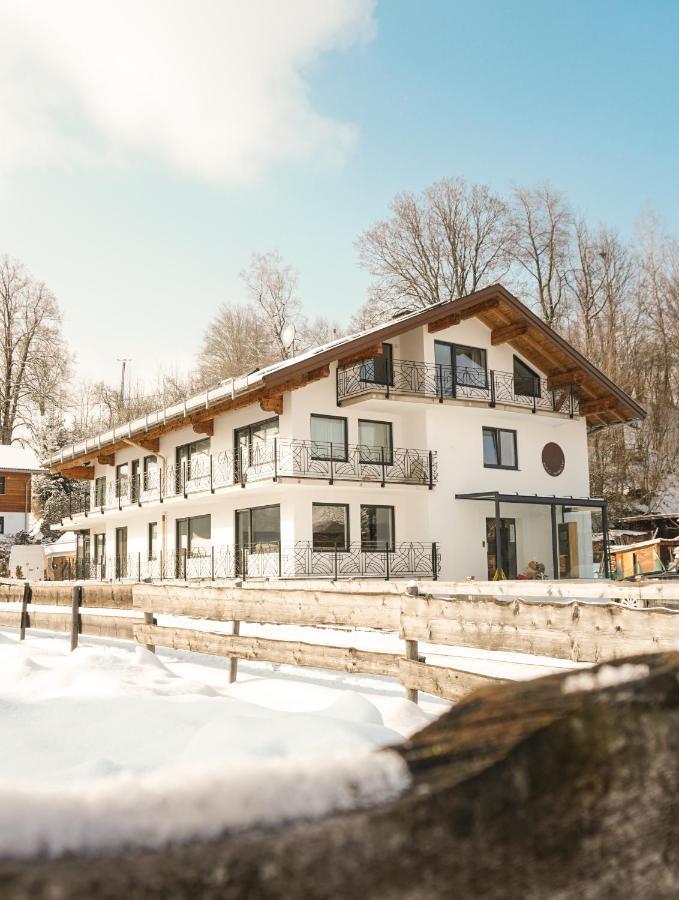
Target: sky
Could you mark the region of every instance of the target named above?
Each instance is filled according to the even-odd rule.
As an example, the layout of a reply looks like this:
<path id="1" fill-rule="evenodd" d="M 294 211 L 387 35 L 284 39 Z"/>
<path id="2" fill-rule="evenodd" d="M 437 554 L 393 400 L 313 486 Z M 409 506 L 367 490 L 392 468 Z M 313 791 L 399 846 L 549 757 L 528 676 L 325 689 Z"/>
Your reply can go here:
<path id="1" fill-rule="evenodd" d="M 679 86 L 676 45 L 679 24 L 677 0 L 548 3 L 535 0 L 322 0 L 191 0 L 118 0 L 114 5 L 83 0 L 0 0 L 0 253 L 16 257 L 54 290 L 63 312 L 65 332 L 76 354 L 78 377 L 116 383 L 122 356 L 131 359 L 131 376 L 152 381 L 157 371 L 185 370 L 198 349 L 204 330 L 220 303 L 246 300 L 239 274 L 255 251 L 277 249 L 300 274 L 300 295 L 310 316 L 325 315 L 344 324 L 365 299 L 369 277 L 358 265 L 354 239 L 387 212 L 396 192 L 419 191 L 441 177 L 460 176 L 500 191 L 547 181 L 565 194 L 577 212 L 631 236 L 640 213 L 651 207 L 679 235 Z"/>

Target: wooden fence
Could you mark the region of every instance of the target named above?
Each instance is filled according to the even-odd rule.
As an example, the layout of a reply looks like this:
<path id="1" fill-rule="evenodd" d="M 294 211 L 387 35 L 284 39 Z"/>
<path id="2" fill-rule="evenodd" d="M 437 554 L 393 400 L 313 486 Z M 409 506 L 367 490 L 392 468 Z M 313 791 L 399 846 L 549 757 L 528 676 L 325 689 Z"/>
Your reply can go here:
<path id="1" fill-rule="evenodd" d="M 20 609 L 0 612 L 0 627 L 17 627 L 23 639 L 28 628 L 71 633 L 71 648 L 77 646 L 79 634 L 136 641 L 153 650 L 156 646 L 229 658 L 230 679 L 235 681 L 238 658 L 397 678 L 414 701 L 419 690 L 455 701 L 480 686 L 501 680 L 441 665 L 432 665 L 420 656 L 421 643 L 533 654 L 584 662 L 595 662 L 640 653 L 679 649 L 679 613 L 665 608 L 637 609 L 614 603 L 520 599 L 516 597 L 491 597 L 469 593 L 457 593 L 458 585 L 436 585 L 447 596 L 367 589 L 355 584 L 353 592 L 328 582 L 316 587 L 275 585 L 211 586 L 143 584 L 128 585 L 1 582 L 0 602 L 21 603 Z M 369 630 L 397 635 L 404 645 L 400 653 L 239 634 L 241 623 Z M 207 624 L 232 622 L 232 634 L 195 628 L 196 618 Z M 51 612 L 34 609 L 37 604 L 63 607 L 63 611 Z M 159 616 L 178 618 L 178 624 L 158 624 Z M 109 615 L 86 613 L 87 609 L 109 610 Z M 137 615 L 115 615 L 120 609 Z"/>

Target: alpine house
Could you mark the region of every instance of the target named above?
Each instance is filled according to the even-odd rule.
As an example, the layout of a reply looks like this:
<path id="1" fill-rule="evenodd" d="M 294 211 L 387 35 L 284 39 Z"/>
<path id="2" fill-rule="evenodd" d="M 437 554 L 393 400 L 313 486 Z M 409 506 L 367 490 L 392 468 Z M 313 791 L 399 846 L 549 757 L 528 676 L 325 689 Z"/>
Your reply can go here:
<path id="1" fill-rule="evenodd" d="M 79 576 L 99 579 L 360 578 L 590 578 L 607 573 L 607 555 L 593 559 L 592 530 L 607 532 L 606 501 L 589 496 L 587 430 L 644 417 L 640 406 L 503 287 L 497 284 L 457 300 L 439 303 L 219 385 L 199 395 L 66 448 L 43 462 L 54 472 L 89 482 L 89 495 L 63 510 L 62 528 L 77 531 Z"/>

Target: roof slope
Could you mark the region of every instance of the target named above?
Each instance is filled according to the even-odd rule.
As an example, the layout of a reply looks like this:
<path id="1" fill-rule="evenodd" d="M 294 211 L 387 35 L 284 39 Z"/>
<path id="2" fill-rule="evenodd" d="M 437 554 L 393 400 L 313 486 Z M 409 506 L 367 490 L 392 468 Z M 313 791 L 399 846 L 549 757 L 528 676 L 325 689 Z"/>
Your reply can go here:
<path id="1" fill-rule="evenodd" d="M 15 444 L 9 445 L 0 445 L 0 470 L 23 472 L 36 472 L 41 471 L 40 462 L 38 458 L 32 449 Z"/>
<path id="2" fill-rule="evenodd" d="M 92 460 L 104 450 L 113 452 L 135 436 L 152 438 L 189 423 L 198 424 L 223 411 L 259 401 L 263 402 L 327 375 L 330 363 L 344 364 L 374 355 L 382 342 L 425 324 L 432 330 L 457 323 L 467 318 L 476 317 L 499 336 L 504 331 L 503 337 L 527 360 L 551 378 L 566 379 L 576 383 L 581 396 L 581 410 L 590 425 L 606 425 L 645 417 L 645 411 L 628 395 L 501 285 L 493 285 L 465 297 L 436 304 L 320 346 L 297 356 L 228 380 L 215 387 L 164 409 L 89 438 L 63 450 L 46 460 L 44 464 L 59 469 Z"/>

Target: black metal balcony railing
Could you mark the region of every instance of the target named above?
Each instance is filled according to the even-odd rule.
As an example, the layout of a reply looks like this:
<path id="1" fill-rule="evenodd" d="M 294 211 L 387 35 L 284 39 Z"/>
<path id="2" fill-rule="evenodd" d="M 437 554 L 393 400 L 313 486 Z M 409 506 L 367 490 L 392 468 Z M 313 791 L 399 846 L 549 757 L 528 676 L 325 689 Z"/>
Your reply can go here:
<path id="1" fill-rule="evenodd" d="M 95 484 L 90 495 L 70 495 L 64 498 L 60 512 L 63 519 L 129 507 L 147 502 L 214 492 L 221 488 L 283 478 L 327 480 L 331 485 L 336 481 L 372 482 L 385 486 L 389 484 L 422 485 L 433 489 L 438 477 L 437 454 L 433 451 L 360 445 L 331 445 L 320 442 L 276 438 L 254 446 L 250 452 L 223 451 L 214 455 L 202 455 L 182 464 L 156 468 L 134 477 L 126 476 L 106 483 L 105 490 Z"/>
<path id="2" fill-rule="evenodd" d="M 440 571 L 440 553 L 437 543 L 405 542 L 383 547 L 352 542 L 344 547 L 319 547 L 310 541 L 300 541 L 293 543 L 272 542 L 245 547 L 223 546 L 205 546 L 189 552 L 185 550 L 159 551 L 156 558 L 149 560 L 141 553 L 95 560 L 78 561 L 74 569 L 65 573 L 65 577 L 103 581 L 215 580 L 237 578 L 327 578 L 335 580 L 345 578 L 428 578 L 436 580 Z"/>
<path id="3" fill-rule="evenodd" d="M 447 399 L 475 400 L 487 403 L 492 407 L 498 404 L 512 405 L 542 411 L 559 412 L 572 417 L 579 412 L 577 392 L 571 384 L 550 388 L 546 379 L 526 376 L 516 377 L 512 373 L 473 367 L 456 367 L 405 360 L 394 360 L 389 381 L 374 381 L 374 371 L 369 361 L 337 369 L 337 402 L 366 394 L 381 393 L 388 397 L 392 395 L 431 397 L 443 401 Z"/>

